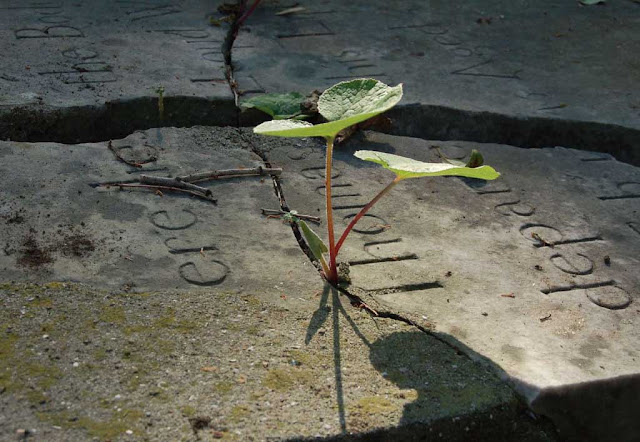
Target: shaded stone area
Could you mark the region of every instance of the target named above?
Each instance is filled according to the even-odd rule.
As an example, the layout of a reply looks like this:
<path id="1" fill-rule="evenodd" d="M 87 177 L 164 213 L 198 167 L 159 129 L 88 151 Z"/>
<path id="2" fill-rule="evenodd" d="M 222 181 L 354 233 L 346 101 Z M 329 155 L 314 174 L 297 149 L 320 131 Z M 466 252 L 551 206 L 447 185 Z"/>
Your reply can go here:
<path id="1" fill-rule="evenodd" d="M 372 320 L 368 315 L 343 305 L 328 290 L 318 296 L 300 291 L 308 306 L 305 310 L 277 307 L 259 300 L 260 293 L 248 290 L 243 293 L 214 289 L 203 292 L 185 291 L 130 293 L 101 291 L 83 285 L 55 282 L 42 285 L 2 283 L 0 287 L 0 431 L 7 440 L 26 434 L 37 440 L 62 441 L 101 440 L 253 440 L 325 437 L 349 440 L 352 432 L 376 441 L 397 434 L 396 427 L 411 429 L 407 435 L 436 435 L 443 440 L 464 440 L 470 433 L 487 440 L 517 435 L 524 440 L 547 441 L 555 439 L 552 428 L 527 416 L 512 391 L 496 377 L 443 344 L 412 328 L 389 320 Z"/>
<path id="2" fill-rule="evenodd" d="M 235 108 L 232 95 L 225 77 L 222 47 L 226 34 L 224 29 L 210 25 L 207 16 L 218 16 L 210 2 L 191 0 L 172 3 L 125 1 L 105 2 L 97 1 L 75 2 L 50 1 L 40 2 L 7 1 L 0 5 L 0 39 L 5 62 L 0 70 L 0 138 L 4 139 L 74 143 L 124 137 L 135 130 L 158 126 L 229 125 L 235 122 Z"/>
<path id="3" fill-rule="evenodd" d="M 577 2 L 560 3 L 548 0 L 527 4 L 499 1 L 444 2 L 405 1 L 401 4 L 365 1 L 300 2 L 301 11 L 283 16 L 275 15 L 285 7 L 277 3 L 261 5 L 246 22 L 233 46 L 233 66 L 239 89 L 245 93 L 323 90 L 339 81 L 370 76 L 389 84 L 404 83 L 406 93 L 402 105 L 393 112 L 396 117 L 396 134 L 435 139 L 493 142 L 529 147 L 556 145 L 607 152 L 624 161 L 640 164 L 637 149 L 640 138 L 640 97 L 635 79 L 640 75 L 634 54 L 640 52 L 640 41 L 635 31 L 640 20 L 640 8 L 632 1 L 608 2 L 604 5 L 586 7 Z"/>

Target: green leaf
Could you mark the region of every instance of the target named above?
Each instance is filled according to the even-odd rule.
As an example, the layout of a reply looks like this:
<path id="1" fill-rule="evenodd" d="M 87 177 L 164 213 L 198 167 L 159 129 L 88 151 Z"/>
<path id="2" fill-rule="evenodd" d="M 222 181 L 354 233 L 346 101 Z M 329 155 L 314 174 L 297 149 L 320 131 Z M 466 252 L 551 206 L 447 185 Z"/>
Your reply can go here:
<path id="1" fill-rule="evenodd" d="M 483 166 L 474 168 L 466 167 L 461 167 L 456 165 L 443 163 L 427 163 L 396 155 L 374 151 L 363 150 L 356 151 L 354 155 L 362 160 L 374 162 L 395 173 L 401 179 L 414 178 L 426 176 L 458 176 L 488 180 L 492 180 L 497 178 L 501 175 L 489 166 Z"/>
<path id="2" fill-rule="evenodd" d="M 374 79 L 356 79 L 336 84 L 325 91 L 318 100 L 318 112 L 329 121 L 345 120 L 358 116 L 363 121 L 371 117 L 386 111 L 396 105 L 403 96 L 402 84 L 392 87 Z"/>
<path id="3" fill-rule="evenodd" d="M 319 236 L 312 230 L 308 226 L 304 221 L 300 220 L 299 219 L 298 223 L 301 228 L 304 237 L 310 249 L 316 258 L 321 261 L 323 260 L 322 254 L 329 252 L 327 247 Z"/>
<path id="4" fill-rule="evenodd" d="M 254 133 L 277 136 L 288 137 L 297 137 L 320 136 L 315 134 L 311 136 L 307 134 L 309 130 L 317 127 L 310 123 L 302 121 L 287 119 L 289 120 L 273 120 L 264 122 L 254 128 Z"/>
<path id="5" fill-rule="evenodd" d="M 590 5 L 603 4 L 606 2 L 603 0 L 580 0 L 580 3 L 584 5 Z"/>
<path id="6" fill-rule="evenodd" d="M 254 132 L 266 135 L 289 137 L 309 137 L 318 136 L 328 138 L 333 138 L 342 130 L 386 111 L 396 105 L 402 97 L 402 84 L 392 87 L 373 79 L 358 79 L 339 83 L 326 90 L 320 97 L 318 101 L 318 110 L 329 122 L 313 126 L 308 124 L 303 125 L 293 124 L 291 120 L 282 120 L 263 123 L 254 128 Z"/>
<path id="7" fill-rule="evenodd" d="M 482 155 L 476 149 L 472 149 L 472 151 L 469 160 L 466 164 L 465 166 L 471 168 L 476 168 L 482 166 L 484 163 L 484 159 Z"/>
<path id="8" fill-rule="evenodd" d="M 264 94 L 252 97 L 241 102 L 240 105 L 244 109 L 255 108 L 265 113 L 278 120 L 282 119 L 297 118 L 302 117 L 300 105 L 304 101 L 305 97 L 301 94 L 297 92 L 283 93 L 278 93 Z"/>

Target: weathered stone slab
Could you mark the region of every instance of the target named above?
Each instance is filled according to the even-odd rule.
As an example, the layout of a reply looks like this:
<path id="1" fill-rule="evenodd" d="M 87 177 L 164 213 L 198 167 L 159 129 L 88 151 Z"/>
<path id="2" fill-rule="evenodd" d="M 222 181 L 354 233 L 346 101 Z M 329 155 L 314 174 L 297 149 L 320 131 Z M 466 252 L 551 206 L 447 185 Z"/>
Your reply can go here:
<path id="1" fill-rule="evenodd" d="M 284 16 L 275 15 L 285 6 L 276 3 L 260 5 L 241 30 L 233 49 L 234 74 L 241 90 L 247 93 L 321 90 L 340 81 L 361 77 L 372 77 L 389 84 L 405 83 L 404 106 L 396 110 L 398 134 L 440 139 L 502 142 L 508 144 L 539 147 L 557 144 L 611 152 L 621 159 L 638 163 L 637 149 L 640 125 L 640 93 L 636 80 L 640 75 L 635 58 L 640 49 L 636 28 L 640 20 L 640 7 L 633 1 L 608 2 L 602 6 L 585 7 L 576 2 L 546 0 L 525 5 L 517 2 L 406 2 L 401 6 L 382 1 L 345 2 L 341 1 L 299 2 L 304 11 Z"/>
<path id="2" fill-rule="evenodd" d="M 231 124 L 234 119 L 233 98 L 225 78 L 222 45 L 227 31 L 210 25 L 206 15 L 214 12 L 209 2 L 194 0 L 177 2 L 135 1 L 95 2 L 75 2 L 51 0 L 40 2 L 6 1 L 0 5 L 0 42 L 4 60 L 0 73 L 0 138 L 50 141 L 55 139 L 70 142 L 122 137 L 136 129 L 162 125 Z"/>
<path id="3" fill-rule="evenodd" d="M 261 158 L 249 150 L 250 146 L 236 129 L 161 129 L 135 133 L 125 139 L 113 141 L 111 146 L 130 161 L 141 162 L 156 158 L 139 169 L 118 161 L 106 143 L 74 145 L 13 143 L 2 142 L 0 150 L 3 191 L 0 197 L 0 235 L 4 252 L 0 258 L 3 279 L 37 282 L 56 280 L 91 283 L 104 288 L 141 290 L 205 288 L 216 286 L 237 290 L 261 288 L 279 295 L 304 287 L 306 283 L 300 277 L 313 268 L 300 251 L 290 229 L 276 220 L 264 219 L 260 208 L 280 209 L 270 177 L 246 177 L 215 181 L 203 184 L 212 190 L 217 206 L 207 201 L 169 192 L 160 197 L 145 189 L 121 191 L 117 188 L 91 187 L 97 183 L 127 181 L 143 174 L 158 176 L 177 176 L 205 170 L 248 168 L 264 165 Z"/>
<path id="4" fill-rule="evenodd" d="M 260 215 L 260 208 L 279 208 L 270 178 L 247 177 L 208 184 L 218 204 L 164 192 L 163 196 L 146 191 L 94 188 L 91 184 L 129 179 L 142 173 L 171 177 L 205 169 L 246 168 L 265 164 L 257 148 L 277 153 L 282 146 L 289 163 L 309 152 L 323 154 L 316 141 L 262 139 L 231 128 L 164 129 L 143 131 L 110 143 L 120 156 L 132 162 L 145 163 L 141 169 L 119 162 L 106 143 L 72 145 L 0 142 L 0 239 L 0 434 L 54 441 L 151 439 L 217 440 L 221 437 L 260 440 L 372 433 L 382 438 L 399 439 L 433 433 L 454 440 L 472 434 L 494 440 L 515 434 L 523 440 L 554 440 L 553 430 L 528 418 L 512 389 L 483 367 L 434 338 L 400 322 L 387 319 L 372 320 L 366 313 L 342 304 L 337 294 L 324 289 L 316 271 L 299 249 L 288 225 Z M 283 164 L 295 181 L 298 168 Z M 312 178 L 317 169 L 300 173 Z"/>
<path id="5" fill-rule="evenodd" d="M 470 352 L 489 362 L 525 396 L 534 409 L 553 418 L 567 436 L 606 440 L 614 433 L 625 439 L 639 434 L 635 412 L 640 391 L 639 330 L 637 301 L 640 284 L 639 169 L 606 156 L 564 148 L 522 149 L 501 145 L 430 141 L 369 133 L 367 142 L 353 140 L 335 150 L 334 207 L 338 235 L 358 210 L 394 177 L 390 172 L 352 157 L 354 149 L 380 150 L 423 160 L 437 159 L 435 144 L 449 157 L 462 158 L 475 147 L 504 175 L 489 183 L 450 178 L 408 180 L 401 183 L 370 212 L 347 243 L 339 260 L 349 261 L 354 286 L 425 325 L 433 323 L 438 331 L 467 347 Z M 288 165 L 282 185 L 290 207 L 302 213 L 323 212 L 323 147 L 319 144 L 294 152 L 282 148 L 266 154 L 274 164 Z"/>

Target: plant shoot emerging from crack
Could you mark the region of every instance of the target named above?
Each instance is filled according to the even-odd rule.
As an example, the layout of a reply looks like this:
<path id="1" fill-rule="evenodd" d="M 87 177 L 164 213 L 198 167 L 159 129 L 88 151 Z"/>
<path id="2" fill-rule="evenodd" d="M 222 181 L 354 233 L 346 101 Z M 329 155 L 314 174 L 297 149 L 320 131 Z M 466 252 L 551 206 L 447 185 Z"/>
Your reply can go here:
<path id="1" fill-rule="evenodd" d="M 337 240 L 334 231 L 331 184 L 333 147 L 337 134 L 344 129 L 387 111 L 398 103 L 402 97 L 402 84 L 392 87 L 373 79 L 357 79 L 339 83 L 326 90 L 318 99 L 318 111 L 328 122 L 316 125 L 302 121 L 289 119 L 268 121 L 254 128 L 254 132 L 260 134 L 285 137 L 324 137 L 327 144 L 325 171 L 326 210 L 328 245 L 300 219 L 294 219 L 299 225 L 307 243 L 314 256 L 321 263 L 325 278 L 333 285 L 338 284 L 338 273 L 337 256 L 345 240 L 357 222 L 386 194 L 399 182 L 405 179 L 429 176 L 458 176 L 488 180 L 496 179 L 499 175 L 492 167 L 482 165 L 482 156 L 474 151 L 471 161 L 467 164 L 444 159 L 446 163 L 427 163 L 396 155 L 368 150 L 356 151 L 354 155 L 363 160 L 376 163 L 395 173 L 396 177 L 369 202 L 360 211 L 351 221 Z M 325 256 L 328 252 L 328 263 Z"/>

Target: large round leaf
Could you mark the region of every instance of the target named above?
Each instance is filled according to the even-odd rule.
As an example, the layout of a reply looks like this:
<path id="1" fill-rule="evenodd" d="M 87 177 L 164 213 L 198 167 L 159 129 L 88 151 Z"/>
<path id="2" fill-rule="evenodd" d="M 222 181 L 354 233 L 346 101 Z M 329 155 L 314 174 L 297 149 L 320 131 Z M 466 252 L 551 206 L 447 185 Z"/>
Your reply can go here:
<path id="1" fill-rule="evenodd" d="M 386 111 L 394 106 L 401 100 L 403 93 L 402 84 L 392 87 L 374 79 L 356 79 L 348 81 L 341 82 L 324 91 L 318 101 L 318 112 L 329 121 L 347 120 L 355 117 L 362 118 L 355 122 L 363 121 L 371 117 Z"/>
<path id="2" fill-rule="evenodd" d="M 321 96 L 318 102 L 319 111 L 329 122 L 313 126 L 306 124 L 295 124 L 290 120 L 281 120 L 262 123 L 254 129 L 254 133 L 286 137 L 308 137 L 319 136 L 327 138 L 333 138 L 342 130 L 388 110 L 397 104 L 402 97 L 402 84 L 392 87 L 373 79 L 358 79 L 339 83 L 326 90 Z"/>
<path id="3" fill-rule="evenodd" d="M 365 150 L 355 151 L 355 156 L 363 160 L 376 163 L 393 172 L 401 179 L 414 178 L 428 176 L 458 176 L 488 180 L 492 180 L 497 178 L 501 175 L 489 166 L 484 166 L 473 168 L 444 163 L 427 163 L 396 155 L 381 152 Z"/>

